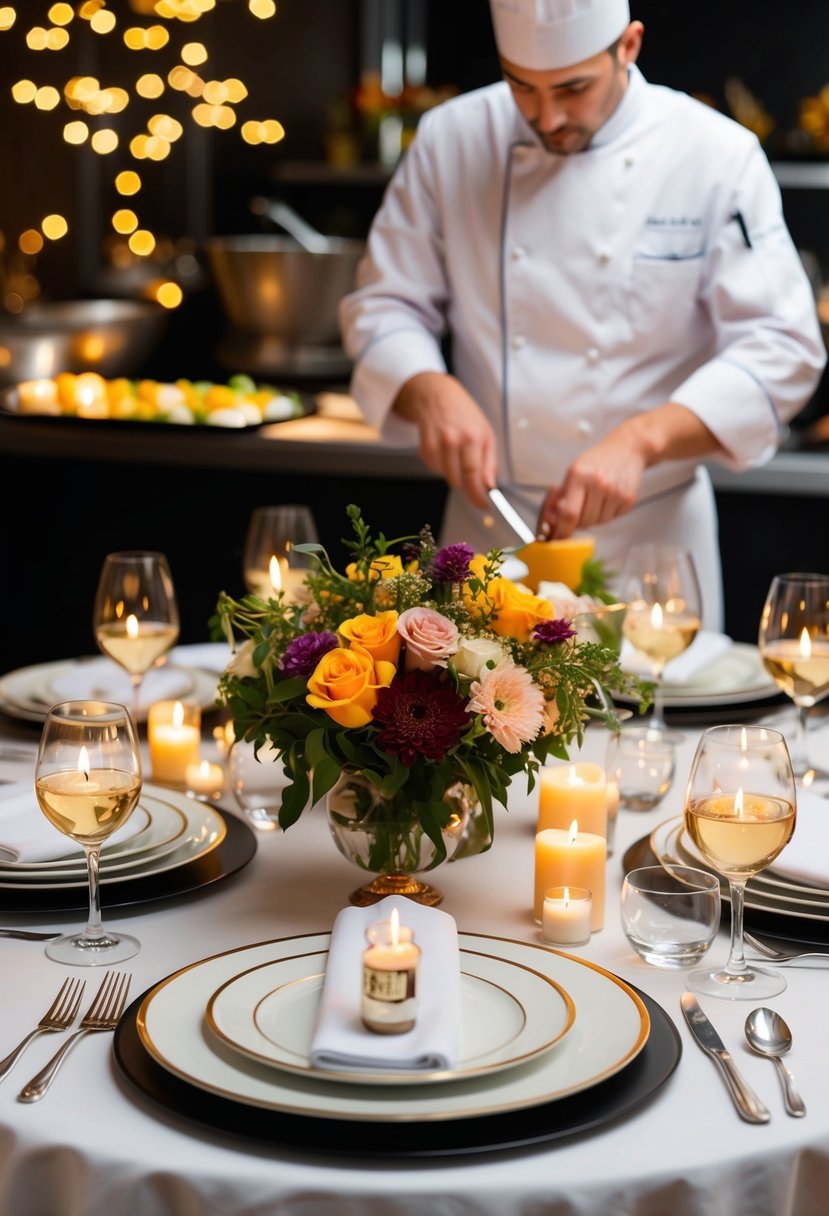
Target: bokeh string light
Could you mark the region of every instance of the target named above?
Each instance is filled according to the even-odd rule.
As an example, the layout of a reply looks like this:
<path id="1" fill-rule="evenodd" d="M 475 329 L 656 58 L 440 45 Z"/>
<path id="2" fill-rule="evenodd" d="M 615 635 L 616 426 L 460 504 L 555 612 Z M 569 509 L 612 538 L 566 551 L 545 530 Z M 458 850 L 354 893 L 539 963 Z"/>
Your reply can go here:
<path id="1" fill-rule="evenodd" d="M 80 0 L 75 3 L 22 0 L 16 5 L 0 5 L 0 39 L 16 39 L 16 61 L 28 65 L 11 87 L 12 102 L 56 115 L 64 143 L 107 159 L 115 192 L 131 205 L 114 208 L 109 220 L 114 240 L 124 242 L 133 256 L 148 259 L 164 239 L 153 232 L 147 218 L 142 216 L 141 192 L 154 163 L 164 162 L 187 134 L 187 126 L 235 132 L 247 145 L 276 144 L 285 136 L 283 125 L 275 118 L 238 114 L 244 102 L 253 109 L 247 86 L 241 78 L 214 79 L 209 76 L 210 51 L 198 37 L 198 22 L 216 7 L 216 0 Z M 115 81 L 87 75 L 69 75 L 61 89 L 38 83 L 37 56 L 71 52 L 73 41 L 91 34 L 99 38 L 105 64 L 107 43 L 118 40 L 135 58 L 135 79 Z M 61 239 L 70 229 L 65 216 L 50 215 L 17 236 L 16 250 L 29 260 L 45 250 L 48 242 Z M 40 288 L 28 269 L 6 282 L 5 308 L 19 312 Z M 151 285 L 152 295 L 167 308 L 176 308 L 183 298 L 180 286 L 161 277 Z M 262 21 L 271 20 L 278 12 L 274 0 L 223 0 L 247 9 L 245 16 Z M 129 134 L 119 133 L 111 117 L 124 113 Z M 0 250 L 9 243 L 0 233 Z"/>

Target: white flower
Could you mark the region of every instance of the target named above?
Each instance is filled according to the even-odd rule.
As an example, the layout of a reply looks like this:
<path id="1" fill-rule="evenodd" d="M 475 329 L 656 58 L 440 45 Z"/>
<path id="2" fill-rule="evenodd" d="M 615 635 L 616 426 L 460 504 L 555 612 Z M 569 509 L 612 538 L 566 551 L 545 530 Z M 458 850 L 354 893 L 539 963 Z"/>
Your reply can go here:
<path id="1" fill-rule="evenodd" d="M 252 656 L 254 648 L 254 642 L 251 638 L 242 643 L 225 668 L 225 674 L 235 675 L 239 678 L 253 677 L 257 676 L 258 672 L 252 661 Z"/>
<path id="2" fill-rule="evenodd" d="M 504 656 L 504 650 L 499 642 L 489 638 L 461 638 L 458 650 L 453 659 L 453 665 L 459 674 L 475 679 L 481 678 L 482 673 L 486 672 L 488 663 L 497 664 Z"/>

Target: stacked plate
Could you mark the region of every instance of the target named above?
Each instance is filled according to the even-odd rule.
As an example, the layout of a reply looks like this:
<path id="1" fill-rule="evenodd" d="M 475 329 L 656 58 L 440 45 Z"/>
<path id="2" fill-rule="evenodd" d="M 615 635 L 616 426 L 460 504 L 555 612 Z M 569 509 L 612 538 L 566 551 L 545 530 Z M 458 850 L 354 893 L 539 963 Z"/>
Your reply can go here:
<path id="1" fill-rule="evenodd" d="M 454 1068 L 433 1073 L 347 1073 L 318 1068 L 309 1059 L 331 935 L 321 933 L 266 942 L 202 960 L 160 981 L 127 1011 L 116 1040 L 116 1058 L 129 1079 L 143 1091 L 177 1112 L 232 1130 L 330 1150 L 331 1120 L 338 1122 L 337 1148 L 400 1154 L 469 1151 L 561 1135 L 617 1116 L 660 1088 L 676 1066 L 681 1048 L 670 1020 L 650 999 L 600 967 L 537 945 L 463 931 L 459 933 L 463 1038 L 461 1054 Z M 367 1141 L 347 1129 L 367 1123 L 373 1124 Z M 405 1134 L 393 1127 L 405 1122 Z"/>

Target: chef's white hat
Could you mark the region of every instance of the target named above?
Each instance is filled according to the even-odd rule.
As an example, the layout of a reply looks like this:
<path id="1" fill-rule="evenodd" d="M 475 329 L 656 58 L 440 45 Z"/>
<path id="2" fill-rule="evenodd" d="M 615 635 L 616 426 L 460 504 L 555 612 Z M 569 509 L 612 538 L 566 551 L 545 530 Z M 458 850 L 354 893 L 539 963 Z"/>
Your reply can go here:
<path id="1" fill-rule="evenodd" d="M 630 21 L 629 0 L 489 0 L 496 43 L 500 55 L 511 63 L 534 70 L 552 70 L 576 64 L 605 50 L 620 36 Z"/>

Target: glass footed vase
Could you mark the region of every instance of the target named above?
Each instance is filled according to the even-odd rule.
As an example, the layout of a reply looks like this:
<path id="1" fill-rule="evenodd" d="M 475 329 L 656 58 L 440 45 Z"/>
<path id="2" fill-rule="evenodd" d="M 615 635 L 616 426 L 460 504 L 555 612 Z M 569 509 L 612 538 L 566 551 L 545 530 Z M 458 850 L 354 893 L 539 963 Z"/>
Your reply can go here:
<path id="1" fill-rule="evenodd" d="M 422 904 L 435 907 L 443 901 L 443 894 L 439 889 L 419 879 L 416 875 L 452 858 L 462 841 L 470 814 L 477 804 L 473 788 L 459 781 L 448 787 L 443 799 L 448 809 L 447 821 L 441 832 L 446 851 L 446 858 L 440 858 L 438 849 L 419 821 L 416 810 L 404 793 L 390 798 L 384 796 L 360 773 L 344 771 L 326 796 L 325 805 L 330 832 L 344 858 L 377 877 L 350 893 L 349 901 L 352 905 L 368 906 L 390 895 L 404 896 Z"/>

